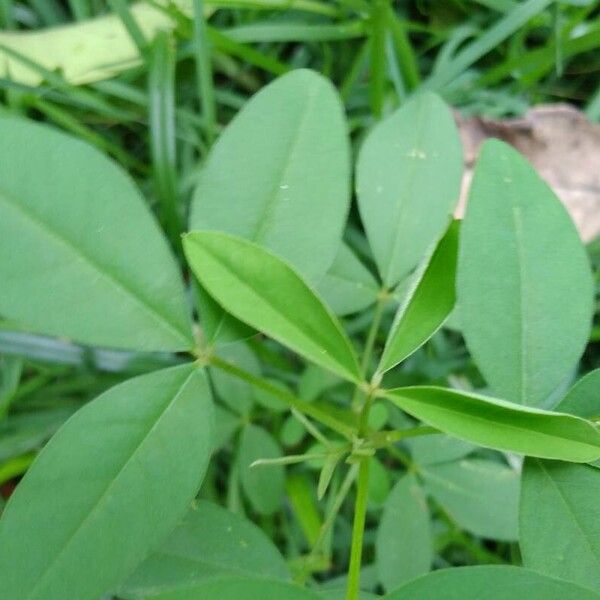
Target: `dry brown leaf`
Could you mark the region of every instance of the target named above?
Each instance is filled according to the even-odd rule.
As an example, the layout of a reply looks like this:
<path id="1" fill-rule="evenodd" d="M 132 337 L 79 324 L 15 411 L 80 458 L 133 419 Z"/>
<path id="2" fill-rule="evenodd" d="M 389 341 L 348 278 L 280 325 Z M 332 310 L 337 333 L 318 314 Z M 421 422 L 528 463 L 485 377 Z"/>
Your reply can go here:
<path id="1" fill-rule="evenodd" d="M 466 196 L 479 146 L 486 138 L 493 137 L 507 141 L 526 156 L 562 201 L 571 215 L 584 241 L 589 242 L 600 235 L 600 124 L 590 122 L 582 112 L 572 106 L 564 104 L 538 106 L 528 111 L 524 117 L 501 120 L 496 120 L 479 117 L 464 119 L 457 115 L 457 120 L 465 152 L 465 172 L 457 216 L 464 214 Z"/>

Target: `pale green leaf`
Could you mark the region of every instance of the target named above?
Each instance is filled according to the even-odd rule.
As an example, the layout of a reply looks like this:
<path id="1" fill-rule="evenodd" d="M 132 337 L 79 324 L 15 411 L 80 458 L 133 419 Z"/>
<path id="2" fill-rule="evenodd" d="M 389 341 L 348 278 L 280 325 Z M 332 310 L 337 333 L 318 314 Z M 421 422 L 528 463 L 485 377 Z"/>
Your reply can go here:
<path id="1" fill-rule="evenodd" d="M 575 416 L 517 405 L 513 403 L 476 394 L 429 386 L 400 388 L 385 392 L 386 397 L 408 413 L 428 424 L 461 439 L 486 447 L 544 458 L 581 462 L 587 462 L 600 458 L 600 433 L 590 422 Z"/>
<path id="2" fill-rule="evenodd" d="M 518 566 L 485 566 L 463 567 L 439 570 L 414 580 L 385 596 L 382 600 L 431 600 L 437 598 L 448 600 L 527 600 L 598 600 L 599 596 L 590 590 L 519 567 Z"/>
<path id="3" fill-rule="evenodd" d="M 458 222 L 454 221 L 429 257 L 425 259 L 415 275 L 410 289 L 397 313 L 382 356 L 378 371 L 383 373 L 397 365 L 422 345 L 439 329 L 454 307 L 455 299 L 455 280 L 459 230 Z"/>
<path id="4" fill-rule="evenodd" d="M 212 446 L 212 402 L 204 374 L 194 366 L 186 365 L 138 377 L 114 387 L 78 411 L 59 431 L 40 454 L 12 496 L 0 521 L 0 578 L 3 595 L 14 600 L 95 600 L 120 582 L 174 528 L 198 490 L 208 462 Z"/>
<path id="5" fill-rule="evenodd" d="M 159 549 L 141 564 L 118 592 L 129 598 L 151 598 L 162 593 L 188 587 L 206 578 L 225 575 L 243 575 L 249 577 L 281 579 L 289 579 L 290 575 L 286 564 L 278 550 L 262 531 L 250 521 L 209 502 L 199 501 L 188 513 Z"/>
<path id="6" fill-rule="evenodd" d="M 195 232 L 184 236 L 184 249 L 192 270 L 205 288 L 225 309 L 239 319 L 260 330 L 312 361 L 350 380 L 357 380 L 360 376 L 357 359 L 350 342 L 336 318 L 293 269 L 279 258 L 252 242 L 219 232 Z"/>
<path id="7" fill-rule="evenodd" d="M 524 466 L 520 510 L 520 544 L 524 565 L 551 576 L 575 582 L 600 592 L 600 502 L 600 470 L 591 466 L 527 459 Z"/>
<path id="8" fill-rule="evenodd" d="M 225 577 L 221 578 L 208 579 L 185 590 L 170 592 L 156 596 L 154 600 L 295 600 L 319 600 L 320 596 L 314 592 L 290 583 L 276 581 L 252 579 L 237 577 Z"/>
<path id="9" fill-rule="evenodd" d="M 311 281 L 317 281 L 331 265 L 339 247 L 350 201 L 350 166 L 348 137 L 342 105 L 334 88 L 328 80 L 310 70 L 298 69 L 283 76 L 264 88 L 248 102 L 219 138 L 202 170 L 193 202 L 190 229 L 224 231 L 260 244 L 285 259 Z"/>
<path id="10" fill-rule="evenodd" d="M 342 243 L 332 265 L 326 274 L 319 282 L 317 288 L 318 292 L 335 314 L 342 316 L 360 311 L 376 302 L 379 291 L 379 285 L 374 277 L 347 245 Z"/>
<path id="11" fill-rule="evenodd" d="M 456 523 L 462 528 L 480 537 L 509 541 L 518 540 L 518 508 L 520 484 L 520 475 L 514 470 L 500 463 L 482 459 L 472 458 L 458 461 L 428 466 L 420 470 L 426 489 L 442 506 Z"/>
<path id="12" fill-rule="evenodd" d="M 409 438 L 405 442 L 408 447 L 415 463 L 421 466 L 451 462 L 463 458 L 472 452 L 475 448 L 474 444 L 443 434 L 438 434 Z"/>
<path id="13" fill-rule="evenodd" d="M 580 379 L 567 393 L 557 406 L 557 410 L 589 419 L 600 417 L 600 369 L 595 369 Z"/>
<path id="14" fill-rule="evenodd" d="M 190 317 L 184 289 L 176 263 L 159 228 L 134 184 L 124 171 L 87 144 L 41 125 L 13 118 L 0 118 L 0 279 L 4 283 L 0 300 L 0 313 L 37 333 L 71 338 L 87 344 L 144 350 L 185 350 L 193 346 Z"/>
<path id="15" fill-rule="evenodd" d="M 525 405 L 540 406 L 576 364 L 586 344 L 591 324 L 593 289 L 588 260 L 575 228 L 562 204 L 519 153 L 503 142 L 492 140 L 485 143 L 476 165 L 461 236 L 457 290 L 462 328 L 469 348 L 488 382 L 499 396 Z"/>
<path id="16" fill-rule="evenodd" d="M 254 509 L 261 514 L 269 515 L 280 509 L 283 500 L 284 490 L 284 478 L 285 474 L 284 467 L 280 464 L 250 466 L 256 461 L 262 459 L 274 459 L 282 457 L 282 452 L 277 442 L 266 430 L 259 426 L 250 424 L 243 430 L 240 441 L 238 453 L 239 472 L 242 488 Z"/>
<path id="17" fill-rule="evenodd" d="M 358 157 L 356 186 L 360 213 L 382 279 L 389 289 L 408 274 L 422 260 L 427 250 L 442 234 L 458 200 L 463 166 L 461 144 L 451 112 L 438 96 L 427 92 L 406 103 L 390 117 L 377 125 L 363 144 Z"/>
<path id="18" fill-rule="evenodd" d="M 375 547 L 378 578 L 384 588 L 389 591 L 412 579 L 429 571 L 433 560 L 433 544 L 429 512 L 425 495 L 414 475 L 408 473 L 398 481 L 387 498 L 377 532 Z"/>

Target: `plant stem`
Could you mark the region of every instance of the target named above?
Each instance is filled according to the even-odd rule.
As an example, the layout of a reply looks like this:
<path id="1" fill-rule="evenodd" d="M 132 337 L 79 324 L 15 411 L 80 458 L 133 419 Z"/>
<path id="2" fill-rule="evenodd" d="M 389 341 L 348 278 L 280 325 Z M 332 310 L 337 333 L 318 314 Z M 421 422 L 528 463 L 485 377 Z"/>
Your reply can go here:
<path id="1" fill-rule="evenodd" d="M 360 461 L 357 488 L 351 546 L 351 552 L 346 600 L 358 600 L 360 588 L 360 573 L 362 558 L 362 550 L 368 495 L 370 457 L 363 457 Z"/>
<path id="2" fill-rule="evenodd" d="M 355 435 L 355 430 L 352 426 L 345 424 L 317 406 L 302 400 L 290 393 L 267 380 L 252 374 L 216 356 L 211 356 L 208 360 L 211 365 L 233 375 L 270 394 L 274 397 L 280 400 L 288 406 L 295 409 L 301 413 L 312 418 L 340 434 L 348 440 L 352 440 Z"/>
<path id="3" fill-rule="evenodd" d="M 318 536 L 310 552 L 306 558 L 306 562 L 309 567 L 312 561 L 318 554 L 324 542 L 327 535 L 333 526 L 336 518 L 357 476 L 359 467 L 356 463 L 349 468 L 339 489 L 336 494 L 332 504 L 319 530 Z M 306 571 L 303 576 L 306 577 Z"/>
<path id="4" fill-rule="evenodd" d="M 368 332 L 364 350 L 361 362 L 361 375 L 363 379 L 366 379 L 367 374 L 374 348 L 375 343 L 383 315 L 384 310 L 387 303 L 388 298 L 386 290 L 381 290 L 374 312 L 370 328 Z M 355 411 L 358 410 L 361 391 L 360 387 L 356 386 L 352 400 L 352 406 Z"/>

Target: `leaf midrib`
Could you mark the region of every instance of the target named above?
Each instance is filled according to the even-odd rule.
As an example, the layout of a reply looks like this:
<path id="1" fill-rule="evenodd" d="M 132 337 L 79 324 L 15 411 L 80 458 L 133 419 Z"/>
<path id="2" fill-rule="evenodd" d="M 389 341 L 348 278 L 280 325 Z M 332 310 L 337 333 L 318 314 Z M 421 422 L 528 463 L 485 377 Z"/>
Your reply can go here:
<path id="1" fill-rule="evenodd" d="M 69 253 L 73 254 L 79 261 L 86 265 L 99 275 L 120 293 L 126 296 L 163 329 L 166 329 L 169 333 L 185 343 L 185 347 L 190 347 L 190 338 L 155 307 L 148 303 L 123 281 L 105 269 L 90 256 L 72 243 L 69 239 L 50 227 L 4 190 L 0 188 L 0 203 L 3 199 L 5 204 L 12 208 L 34 227 L 36 228 L 57 245 L 65 247 Z"/>
<path id="2" fill-rule="evenodd" d="M 107 486 L 91 509 L 73 531 L 60 550 L 46 567 L 27 596 L 27 600 L 34 598 L 37 591 L 47 578 L 52 569 L 60 560 L 69 548 L 78 534 L 106 500 L 114 486 L 124 471 L 137 455 L 156 429 L 162 422 L 165 416 L 173 407 L 184 389 L 192 378 L 197 374 L 193 370 L 178 387 L 176 392 L 173 397 L 159 414 L 133 451 L 129 454 L 117 473 L 110 480 Z"/>

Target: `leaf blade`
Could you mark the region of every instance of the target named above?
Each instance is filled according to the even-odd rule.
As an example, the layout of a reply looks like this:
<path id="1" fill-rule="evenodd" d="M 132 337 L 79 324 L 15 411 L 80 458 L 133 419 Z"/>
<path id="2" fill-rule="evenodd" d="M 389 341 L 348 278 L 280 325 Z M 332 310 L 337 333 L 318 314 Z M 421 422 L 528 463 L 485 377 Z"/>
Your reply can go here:
<path id="1" fill-rule="evenodd" d="M 126 174 L 92 147 L 48 127 L 4 116 L 0 121 L 3 142 L 0 146 L 0 254 L 0 277 L 7 283 L 0 298 L 0 313 L 37 332 L 57 336 L 67 336 L 86 344 L 143 350 L 184 350 L 193 346 L 190 316 L 180 275 L 162 234 L 133 183 Z M 36 168 L 36 177 L 29 176 L 31 168 Z"/>
<path id="2" fill-rule="evenodd" d="M 518 152 L 502 142 L 493 140 L 485 143 L 477 163 L 462 229 L 459 257 L 458 296 L 464 333 L 468 347 L 487 380 L 499 396 L 524 404 L 540 406 L 578 360 L 586 344 L 591 322 L 593 292 L 589 264 L 574 226 L 563 207 L 553 193 Z"/>
<path id="3" fill-rule="evenodd" d="M 366 140 L 359 152 L 356 187 L 360 214 L 384 284 L 390 288 L 407 275 L 420 261 L 430 246 L 440 237 L 458 200 L 462 170 L 462 152 L 459 137 L 450 111 L 438 96 L 427 91 L 405 104 L 389 118 L 376 126 Z"/>
<path id="4" fill-rule="evenodd" d="M 458 222 L 454 221 L 429 258 L 425 260 L 419 272 L 415 274 L 415 282 L 403 303 L 399 308 L 387 340 L 378 370 L 382 374 L 394 367 L 420 347 L 439 329 L 454 307 L 455 301 L 455 280 L 458 249 Z"/>
<path id="5" fill-rule="evenodd" d="M 578 417 L 519 406 L 512 403 L 475 394 L 431 386 L 417 386 L 386 391 L 385 396 L 406 412 L 432 426 L 461 439 L 499 450 L 516 452 L 542 458 L 580 462 L 588 462 L 600 457 L 600 433 L 592 424 Z"/>
<path id="6" fill-rule="evenodd" d="M 358 363 L 350 342 L 335 317 L 289 265 L 259 246 L 243 239 L 219 232 L 194 232 L 184 237 L 184 250 L 193 271 L 207 291 L 229 312 L 242 321 L 262 331 L 312 361 L 346 378 L 354 381 L 360 378 Z"/>
<path id="7" fill-rule="evenodd" d="M 132 379 L 104 393 L 73 416 L 40 454 L 12 497 L 0 521 L 0 568 L 4 589 L 11 597 L 32 600 L 50 600 L 69 597 L 93 600 L 117 584 L 174 526 L 196 492 L 207 465 L 211 449 L 212 409 L 210 394 L 204 376 L 192 366 L 184 365 Z M 104 568 L 91 571 L 81 565 L 98 563 Z M 36 538 L 35 548 L 28 542 Z"/>

